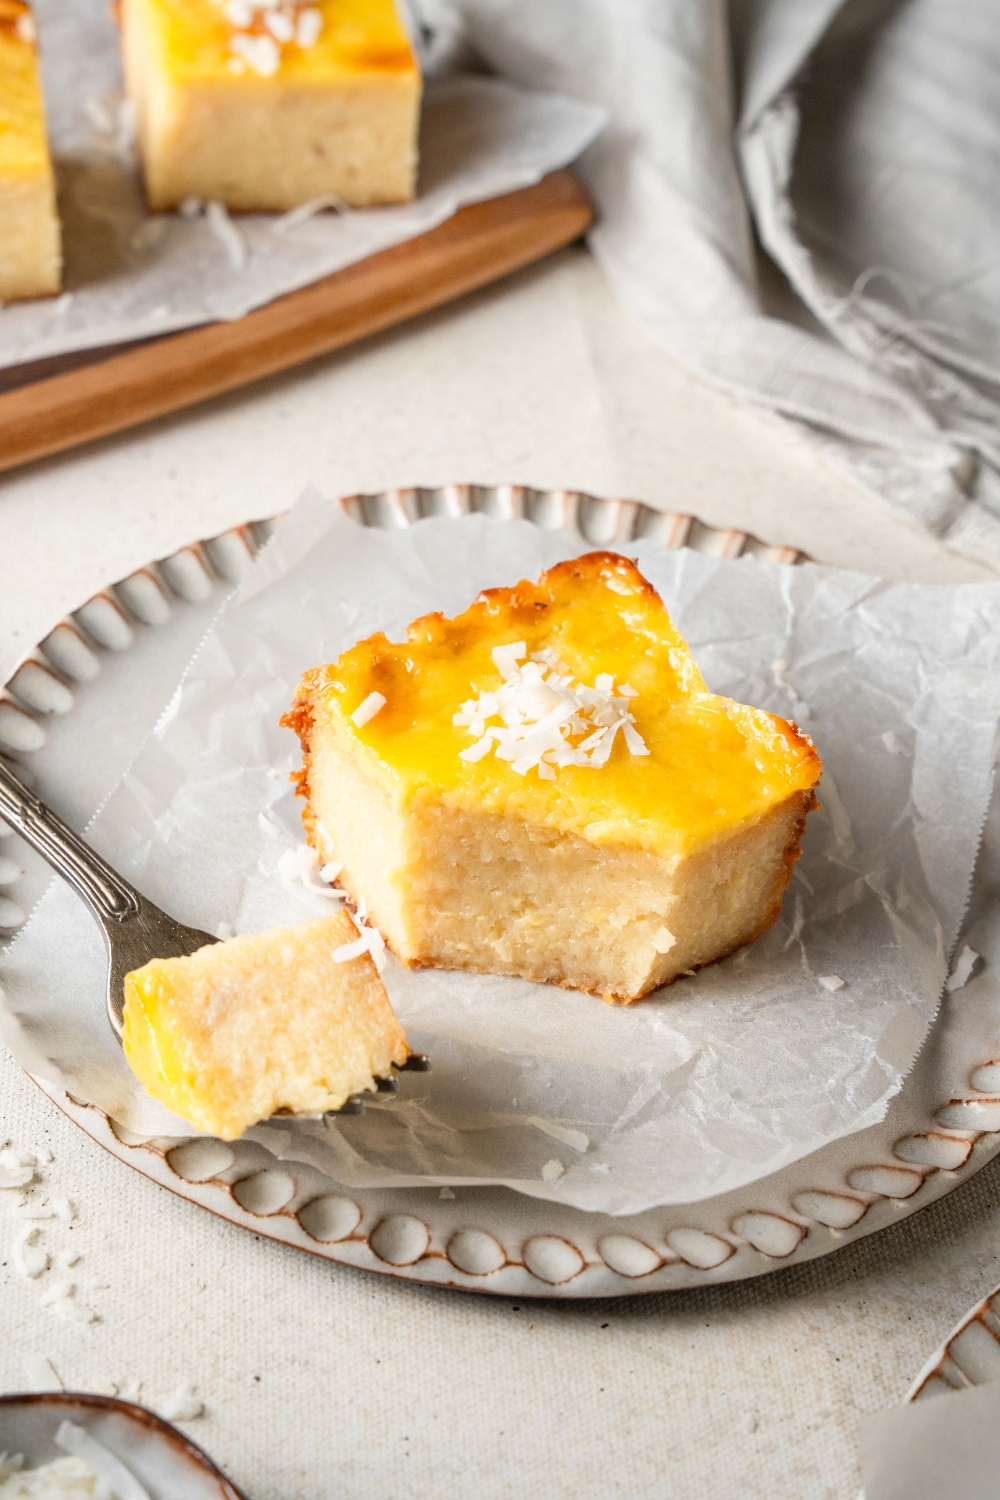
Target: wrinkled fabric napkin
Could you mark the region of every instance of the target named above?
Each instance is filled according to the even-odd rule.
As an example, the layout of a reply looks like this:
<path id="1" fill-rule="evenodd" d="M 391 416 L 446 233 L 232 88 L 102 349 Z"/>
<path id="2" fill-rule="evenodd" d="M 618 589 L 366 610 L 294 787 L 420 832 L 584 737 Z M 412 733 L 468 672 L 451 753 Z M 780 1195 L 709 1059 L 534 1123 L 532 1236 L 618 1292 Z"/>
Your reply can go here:
<path id="1" fill-rule="evenodd" d="M 609 107 L 611 121 L 579 167 L 601 213 L 591 246 L 628 313 L 668 355 L 713 382 L 807 425 L 827 458 L 886 506 L 963 553 L 1000 569 L 1000 5 L 991 0 L 698 0 L 410 0 L 420 19 L 426 69 L 479 66 L 532 88 L 551 89 Z"/>

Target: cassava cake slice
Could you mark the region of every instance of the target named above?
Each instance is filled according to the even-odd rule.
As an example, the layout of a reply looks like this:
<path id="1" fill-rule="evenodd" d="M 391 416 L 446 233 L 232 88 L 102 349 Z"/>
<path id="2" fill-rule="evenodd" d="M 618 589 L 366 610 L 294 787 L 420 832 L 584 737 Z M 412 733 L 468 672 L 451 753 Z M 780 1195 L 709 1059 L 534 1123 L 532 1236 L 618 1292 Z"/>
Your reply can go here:
<path id="1" fill-rule="evenodd" d="M 199 1129 L 231 1141 L 250 1126 L 279 1112 L 310 1115 L 339 1109 L 352 1094 L 376 1089 L 376 1081 L 407 1062 L 409 1048 L 369 953 L 356 953 L 359 934 L 349 915 L 342 910 L 292 929 L 274 929 L 209 945 L 186 957 L 153 960 L 126 977 L 123 1042 L 127 1062 L 147 1092 Z"/>
<path id="2" fill-rule="evenodd" d="M 24 0 L 0 0 L 0 302 L 57 294 L 61 280 L 61 232 L 56 206 L 55 183 L 49 150 L 33 15 Z"/>
<path id="3" fill-rule="evenodd" d="M 126 85 L 135 108 L 148 202 L 153 211 L 175 208 L 187 199 L 213 200 L 239 211 L 284 211 L 317 199 L 362 208 L 412 199 L 415 188 L 421 81 L 417 64 L 393 0 L 224 0 L 120 0 Z"/>
<path id="4" fill-rule="evenodd" d="M 286 724 L 298 731 L 304 756 L 298 779 L 307 833 L 322 860 L 342 863 L 340 880 L 403 963 L 522 976 L 630 1001 L 753 940 L 777 919 L 822 767 L 813 743 L 783 718 L 711 694 L 656 591 L 625 557 L 600 551 L 551 568 L 536 582 L 487 591 L 454 620 L 435 613 L 412 623 L 402 644 L 376 634 L 304 676 Z"/>

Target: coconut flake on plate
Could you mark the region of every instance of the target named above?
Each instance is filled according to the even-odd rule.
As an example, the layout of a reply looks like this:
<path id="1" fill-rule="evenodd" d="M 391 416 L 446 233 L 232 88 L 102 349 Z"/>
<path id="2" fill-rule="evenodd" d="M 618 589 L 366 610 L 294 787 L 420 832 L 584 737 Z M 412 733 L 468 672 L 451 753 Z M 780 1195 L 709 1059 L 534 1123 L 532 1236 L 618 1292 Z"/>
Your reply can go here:
<path id="1" fill-rule="evenodd" d="M 334 193 L 327 193 L 316 197 L 277 217 L 271 225 L 272 233 L 280 236 L 291 232 L 310 220 L 318 214 L 327 210 L 333 210 L 339 213 L 351 211 L 345 201 Z"/>
<path id="2" fill-rule="evenodd" d="M 233 268 L 239 270 L 246 266 L 248 258 L 247 241 L 230 216 L 227 207 L 221 201 L 213 200 L 207 203 L 205 209 L 205 222 L 210 230 L 222 244 Z M 254 38 L 263 41 L 269 38 Z"/>
<path id="3" fill-rule="evenodd" d="M 57 1445 L 70 1455 L 88 1465 L 110 1494 L 121 1500 L 150 1500 L 149 1493 L 120 1459 L 82 1427 L 68 1421 L 62 1421 L 54 1437 Z"/>
<path id="4" fill-rule="evenodd" d="M 329 884 L 340 872 L 341 866 L 328 863 L 320 867 L 319 857 L 311 845 L 304 843 L 284 851 L 278 861 L 278 873 L 287 884 L 293 885 L 299 882 L 312 893 L 336 901 L 346 900 L 346 892 Z M 331 875 L 326 873 L 332 870 L 337 873 Z"/>
<path id="5" fill-rule="evenodd" d="M 771 666 L 772 676 L 775 684 L 793 705 L 802 705 L 803 711 L 805 708 L 804 701 L 787 680 L 786 675 L 788 668 L 788 662 L 779 659 L 772 662 Z"/>
<path id="6" fill-rule="evenodd" d="M 953 992 L 964 987 L 971 976 L 979 959 L 980 955 L 966 945 L 959 956 L 946 982 L 945 988 L 949 992 Z"/>
<path id="7" fill-rule="evenodd" d="M 556 1123 L 537 1116 L 529 1116 L 525 1119 L 527 1124 L 579 1152 L 585 1153 L 589 1145 L 589 1138 L 583 1132 L 562 1126 Z"/>

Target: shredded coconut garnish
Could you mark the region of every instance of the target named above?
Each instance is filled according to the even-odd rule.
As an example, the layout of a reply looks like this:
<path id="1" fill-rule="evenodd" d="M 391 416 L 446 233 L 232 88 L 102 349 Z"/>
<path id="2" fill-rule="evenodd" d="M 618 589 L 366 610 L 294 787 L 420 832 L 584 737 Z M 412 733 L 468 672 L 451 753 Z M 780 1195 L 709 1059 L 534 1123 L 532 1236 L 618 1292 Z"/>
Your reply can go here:
<path id="1" fill-rule="evenodd" d="M 24 1469 L 24 1454 L 0 1453 L 0 1500 L 103 1500 L 111 1494 L 93 1469 L 82 1460 L 72 1457 L 61 1457 L 31 1469 Z"/>
<path id="2" fill-rule="evenodd" d="M 557 1159 L 551 1159 L 542 1167 L 541 1176 L 545 1182 L 552 1182 L 556 1180 L 564 1174 L 565 1169 L 562 1163 Z"/>
<path id="3" fill-rule="evenodd" d="M 953 969 L 946 982 L 946 990 L 951 993 L 965 986 L 971 976 L 980 956 L 966 944 L 957 960 Z"/>
<path id="4" fill-rule="evenodd" d="M 271 229 L 274 234 L 281 236 L 296 229 L 320 213 L 331 209 L 339 213 L 349 211 L 349 206 L 337 194 L 327 193 L 310 200 L 279 216 L 272 222 Z M 342 606 L 346 612 L 348 607 Z"/>
<path id="5" fill-rule="evenodd" d="M 827 991 L 834 992 L 845 987 L 845 981 L 837 975 L 828 975 L 824 976 L 818 976 L 818 983 Z"/>
<path id="6" fill-rule="evenodd" d="M 29 1185 L 34 1177 L 35 1157 L 30 1153 L 9 1149 L 0 1150 L 0 1188 L 13 1189 L 20 1189 Z"/>
<path id="7" fill-rule="evenodd" d="M 279 10 L 265 11 L 263 18 L 264 25 L 279 45 L 289 42 L 296 36 L 296 24 L 287 11 Z"/>
<path id="8" fill-rule="evenodd" d="M 96 1321 L 97 1315 L 88 1307 L 76 1299 L 77 1288 L 75 1283 L 68 1279 L 60 1279 L 51 1284 L 39 1299 L 39 1305 L 44 1308 L 48 1308 L 60 1315 L 73 1321 L 88 1323 Z"/>
<path id="9" fill-rule="evenodd" d="M 323 18 L 322 13 L 317 7 L 307 7 L 300 9 L 295 32 L 295 44 L 302 49 L 308 49 L 315 45 L 321 35 L 323 27 Z"/>
<path id="10" fill-rule="evenodd" d="M 367 905 L 362 897 L 358 903 L 356 911 L 350 913 L 359 933 L 359 937 L 350 943 L 341 945 L 331 954 L 335 963 L 347 962 L 368 952 L 380 973 L 384 965 L 385 941 L 379 930 L 367 924 Z"/>
<path id="11" fill-rule="evenodd" d="M 266 77 L 272 76 L 280 69 L 281 59 L 281 48 L 271 35 L 262 33 L 256 34 L 244 31 L 238 31 L 231 36 L 229 45 L 234 55 L 259 76 Z"/>
<path id="12" fill-rule="evenodd" d="M 12 1257 L 17 1274 L 27 1279 L 34 1279 L 47 1269 L 49 1262 L 48 1252 L 41 1246 L 33 1243 L 39 1233 L 38 1225 L 26 1225 L 17 1233 L 12 1246 Z"/>
<path id="13" fill-rule="evenodd" d="M 242 233 L 233 222 L 225 205 L 218 201 L 210 201 L 205 208 L 205 220 L 209 228 L 222 245 L 234 269 L 243 269 L 247 262 L 248 254 L 246 241 Z"/>
<path id="14" fill-rule="evenodd" d="M 589 1145 L 589 1137 L 582 1132 L 559 1125 L 554 1122 L 535 1116 L 526 1117 L 526 1123 L 579 1152 L 585 1153 Z"/>
<path id="15" fill-rule="evenodd" d="M 80 1260 L 80 1252 L 74 1248 L 57 1249 L 45 1239 L 76 1218 L 76 1207 L 67 1195 L 56 1188 L 46 1191 L 43 1172 L 54 1160 L 50 1147 L 42 1145 L 28 1151 L 8 1145 L 0 1151 L 0 1186 L 12 1187 L 17 1195 L 12 1206 L 13 1218 L 19 1222 L 10 1249 L 10 1263 L 17 1274 L 29 1281 L 41 1279 L 39 1305 L 67 1319 L 85 1324 L 98 1321 L 98 1314 L 78 1297 L 78 1286 L 63 1274 Z M 89 1290 L 109 1286 L 90 1278 Z M 36 1384 L 36 1389 L 54 1389 L 58 1386 Z M 49 1380 L 58 1379 L 50 1370 Z"/>
<path id="16" fill-rule="evenodd" d="M 289 885 L 300 883 L 313 893 L 341 903 L 347 899 L 347 891 L 332 885 L 342 871 L 342 863 L 328 862 L 320 866 L 319 857 L 310 845 L 303 844 L 285 851 L 278 862 L 278 874 Z M 336 963 L 347 962 L 368 952 L 381 972 L 384 962 L 385 943 L 380 931 L 367 923 L 367 906 L 362 898 L 355 912 L 349 912 L 358 930 L 359 936 L 350 943 L 339 945 L 331 955 Z"/>
<path id="17" fill-rule="evenodd" d="M 205 1405 L 194 1395 L 194 1386 L 189 1382 L 183 1382 L 172 1395 L 160 1408 L 160 1414 L 169 1421 L 192 1421 L 203 1415 Z"/>
<path id="18" fill-rule="evenodd" d="M 30 1354 L 25 1358 L 24 1365 L 25 1373 L 30 1383 L 29 1387 L 32 1392 L 58 1392 L 64 1389 L 63 1383 L 49 1359 L 42 1354 Z"/>
<path id="19" fill-rule="evenodd" d="M 358 727 L 362 727 L 374 717 L 386 703 L 385 697 L 377 692 L 371 692 L 350 716 L 353 723 Z"/>
<path id="20" fill-rule="evenodd" d="M 83 1428 L 69 1421 L 63 1421 L 56 1432 L 55 1439 L 57 1445 L 65 1452 L 89 1465 L 106 1488 L 107 1493 L 117 1496 L 119 1500 L 150 1500 L 148 1492 L 129 1469 L 107 1448 Z"/>
<path id="21" fill-rule="evenodd" d="M 781 659 L 775 659 L 771 665 L 772 675 L 776 686 L 784 692 L 793 703 L 801 701 L 795 690 L 787 681 L 786 675 L 788 668 L 788 663 Z"/>
<path id="22" fill-rule="evenodd" d="M 278 862 L 278 873 L 286 883 L 293 885 L 300 883 L 313 893 L 339 902 L 346 898 L 346 892 L 332 887 L 332 883 L 340 872 L 341 866 L 330 864 L 320 867 L 318 854 L 309 844 L 303 844 L 284 851 Z"/>
<path id="23" fill-rule="evenodd" d="M 278 873 L 289 886 L 300 882 L 311 892 L 337 902 L 346 901 L 348 892 L 331 884 L 341 873 L 342 863 L 328 862 L 320 866 L 319 857 L 310 845 L 304 844 L 284 851 L 278 862 Z M 380 971 L 384 964 L 385 942 L 379 930 L 367 924 L 367 904 L 361 899 L 355 912 L 348 910 L 358 930 L 359 936 L 350 943 L 342 944 L 333 951 L 332 958 L 337 963 L 347 962 L 368 952 Z M 320 825 L 320 831 L 328 838 Z"/>
<path id="24" fill-rule="evenodd" d="M 293 45 L 303 50 L 311 49 L 319 40 L 324 24 L 322 12 L 314 5 L 303 4 L 301 0 L 213 0 L 233 30 L 229 37 L 229 70 L 238 75 L 249 69 L 259 76 L 270 77 L 280 69 L 284 47 Z"/>
<path id="25" fill-rule="evenodd" d="M 567 766 L 601 768 L 608 762 L 619 729 L 633 758 L 650 754 L 635 725 L 629 702 L 637 697 L 636 690 L 624 683 L 616 690 L 612 674 L 599 674 L 592 688 L 576 682 L 549 647 L 520 664 L 528 654 L 524 641 L 494 648 L 491 656 L 504 682 L 494 691 L 481 691 L 476 699 L 467 700 L 453 717 L 453 726 L 467 729 L 477 742 L 459 753 L 461 759 L 474 763 L 492 752 L 521 776 L 536 768 L 541 780 L 555 779 L 557 770 Z M 495 717 L 503 720 L 502 727 L 487 722 Z"/>

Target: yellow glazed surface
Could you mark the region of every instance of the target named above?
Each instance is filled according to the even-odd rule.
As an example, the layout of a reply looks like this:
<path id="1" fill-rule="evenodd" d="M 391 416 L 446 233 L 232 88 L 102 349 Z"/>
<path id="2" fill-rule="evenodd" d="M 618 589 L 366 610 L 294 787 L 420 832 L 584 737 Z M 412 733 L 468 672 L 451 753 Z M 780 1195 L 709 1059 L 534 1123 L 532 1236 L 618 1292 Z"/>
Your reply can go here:
<path id="1" fill-rule="evenodd" d="M 0 180 L 48 178 L 50 170 L 43 104 L 29 6 L 20 0 L 0 0 Z"/>
<path id="2" fill-rule="evenodd" d="M 382 632 L 346 651 L 337 662 L 305 674 L 299 696 L 343 738 L 366 749 L 367 773 L 376 777 L 400 809 L 422 798 L 513 816 L 591 841 L 646 850 L 665 857 L 693 853 L 748 825 L 794 794 L 816 785 L 822 766 L 812 742 L 784 719 L 712 694 L 659 597 L 629 560 L 611 553 L 594 553 L 550 569 L 539 581 L 486 592 L 466 611 L 450 621 L 438 613 L 413 622 L 404 644 L 391 643 Z M 529 654 L 549 647 L 585 687 L 605 672 L 637 690 L 629 708 L 651 754 L 633 758 L 620 736 L 605 767 L 562 767 L 553 781 L 520 774 L 493 754 L 471 764 L 458 756 L 473 743 L 468 731 L 451 723 L 464 700 L 501 685 L 491 654 L 494 647 L 524 640 Z M 349 717 L 373 691 L 387 699 L 384 707 L 359 729 Z"/>
<path id="3" fill-rule="evenodd" d="M 417 65 L 393 0 L 315 0 L 314 7 L 322 14 L 323 26 L 317 41 L 307 48 L 284 45 L 277 77 L 301 83 L 315 82 L 324 85 L 347 78 L 391 74 L 417 74 Z M 151 23 L 149 35 L 158 53 L 154 61 L 165 76 L 178 83 L 224 78 L 236 85 L 254 86 L 254 74 L 233 75 L 229 42 L 233 29 L 220 8 L 209 0 L 127 0 L 132 5 L 141 6 Z M 252 30 L 264 32 L 263 21 L 257 20 Z"/>

